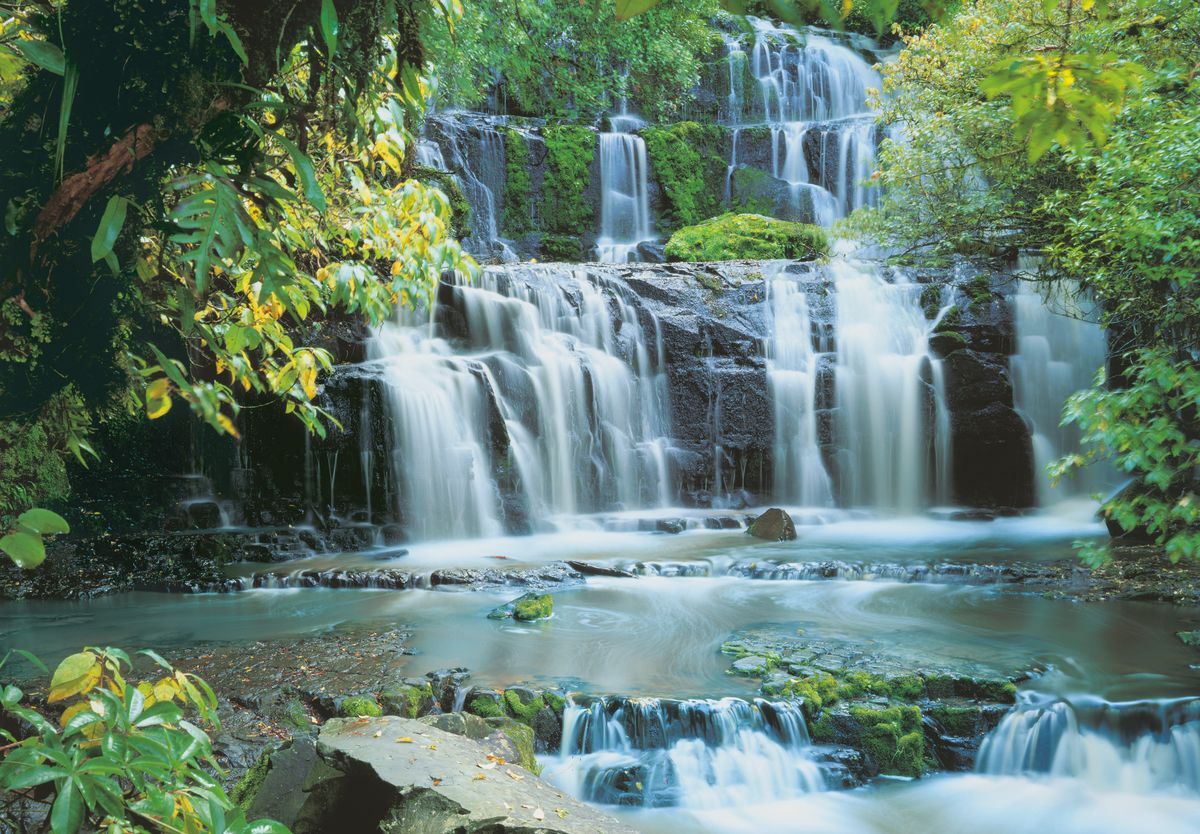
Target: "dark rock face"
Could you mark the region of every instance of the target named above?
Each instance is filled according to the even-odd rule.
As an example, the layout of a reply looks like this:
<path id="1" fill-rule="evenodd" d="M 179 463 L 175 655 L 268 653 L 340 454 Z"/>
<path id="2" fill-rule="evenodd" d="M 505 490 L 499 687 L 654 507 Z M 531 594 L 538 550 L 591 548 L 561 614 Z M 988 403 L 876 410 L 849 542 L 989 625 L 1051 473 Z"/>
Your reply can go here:
<path id="1" fill-rule="evenodd" d="M 790 541 L 798 538 L 793 521 L 786 511 L 778 508 L 771 508 L 758 517 L 750 526 L 747 531 L 752 536 L 769 541 Z"/>

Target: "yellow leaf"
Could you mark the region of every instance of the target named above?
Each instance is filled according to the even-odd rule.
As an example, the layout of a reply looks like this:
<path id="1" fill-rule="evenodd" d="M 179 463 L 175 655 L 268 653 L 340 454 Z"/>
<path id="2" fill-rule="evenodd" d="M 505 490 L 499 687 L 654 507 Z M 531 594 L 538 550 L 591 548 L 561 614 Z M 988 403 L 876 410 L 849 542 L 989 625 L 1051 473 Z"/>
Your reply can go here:
<path id="1" fill-rule="evenodd" d="M 81 652 L 69 656 L 60 663 L 52 678 L 48 702 L 54 703 L 75 695 L 85 693 L 93 688 L 101 678 L 102 668 L 97 656 L 91 652 Z"/>
<path id="2" fill-rule="evenodd" d="M 400 737 L 396 739 L 396 743 L 412 743 L 413 739 L 410 737 L 404 736 L 406 737 Z"/>
<path id="3" fill-rule="evenodd" d="M 65 727 L 70 720 L 77 714 L 90 710 L 89 704 L 85 701 L 81 701 L 71 705 L 65 710 L 60 718 L 60 726 Z"/>
<path id="4" fill-rule="evenodd" d="M 170 382 L 165 376 L 151 382 L 146 391 L 146 409 L 148 417 L 153 420 L 161 417 L 169 411 L 172 405 L 172 400 L 170 394 Z"/>
<path id="5" fill-rule="evenodd" d="M 164 678 L 153 686 L 153 694 L 157 701 L 169 701 L 174 699 L 178 694 L 178 689 L 173 680 L 169 678 Z"/>

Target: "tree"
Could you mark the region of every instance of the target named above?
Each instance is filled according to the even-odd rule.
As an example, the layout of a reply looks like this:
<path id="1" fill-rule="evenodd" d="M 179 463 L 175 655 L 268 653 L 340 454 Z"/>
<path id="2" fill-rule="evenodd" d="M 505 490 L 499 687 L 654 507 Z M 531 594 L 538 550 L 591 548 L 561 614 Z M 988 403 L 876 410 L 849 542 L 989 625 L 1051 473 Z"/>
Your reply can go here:
<path id="1" fill-rule="evenodd" d="M 453 26 L 446 4 L 406 0 L 303 0 L 273 3 L 127 0 L 111 3 L 29 1 L 12 4 L 0 38 L 0 94 L 12 100 L 0 124 L 0 203 L 5 219 L 0 250 L 0 464 L 39 431 L 51 455 L 88 455 L 87 433 L 94 420 L 128 407 L 159 418 L 181 399 L 218 431 L 237 436 L 239 396 L 276 396 L 312 430 L 323 434 L 328 418 L 313 401 L 330 356 L 294 341 L 299 323 L 335 307 L 379 321 L 392 307 L 431 293 L 442 270 L 473 268 L 448 231 L 451 216 L 445 194 L 408 178 L 405 153 L 428 90 L 418 32 L 429 18 Z M 35 484 L 23 497 L 27 505 L 42 499 Z M 0 505 L 0 523 L 19 508 Z"/>

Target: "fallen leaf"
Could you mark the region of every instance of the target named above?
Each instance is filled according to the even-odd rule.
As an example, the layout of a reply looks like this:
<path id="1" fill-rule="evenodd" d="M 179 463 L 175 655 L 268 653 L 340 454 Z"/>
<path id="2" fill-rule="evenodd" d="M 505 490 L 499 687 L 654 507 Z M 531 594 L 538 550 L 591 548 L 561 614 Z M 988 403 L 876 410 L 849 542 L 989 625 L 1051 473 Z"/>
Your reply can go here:
<path id="1" fill-rule="evenodd" d="M 403 737 L 398 737 L 396 740 L 397 743 L 412 743 L 413 741 L 411 737 L 405 736 Z"/>
<path id="2" fill-rule="evenodd" d="M 540 821 L 544 820 L 545 816 L 544 811 L 539 807 L 534 810 L 533 815 L 534 819 Z"/>
<path id="3" fill-rule="evenodd" d="M 488 761 L 491 761 L 501 765 L 506 764 L 506 760 L 502 757 L 489 753 L 486 757 Z"/>
<path id="4" fill-rule="evenodd" d="M 496 766 L 496 762 L 489 762 L 487 763 L 477 763 L 476 767 L 486 770 L 494 769 Z"/>
<path id="5" fill-rule="evenodd" d="M 506 774 L 515 781 L 519 781 L 525 778 L 524 776 L 515 772 L 511 770 L 506 770 Z"/>
<path id="6" fill-rule="evenodd" d="M 381 730 L 377 731 L 373 734 L 373 738 L 378 738 L 382 736 L 382 731 Z"/>
<path id="7" fill-rule="evenodd" d="M 565 819 L 569 813 L 565 809 L 559 808 L 555 808 L 554 811 L 561 819 Z"/>
<path id="8" fill-rule="evenodd" d="M 487 778 L 485 774 L 479 773 L 481 774 L 476 774 L 473 778 L 474 781 L 484 780 Z"/>

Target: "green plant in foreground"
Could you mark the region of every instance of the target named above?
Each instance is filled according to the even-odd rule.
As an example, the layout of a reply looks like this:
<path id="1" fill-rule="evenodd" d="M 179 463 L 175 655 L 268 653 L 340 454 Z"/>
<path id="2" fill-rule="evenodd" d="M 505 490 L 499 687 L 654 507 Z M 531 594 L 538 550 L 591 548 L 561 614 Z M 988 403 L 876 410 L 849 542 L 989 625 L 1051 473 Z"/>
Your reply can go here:
<path id="1" fill-rule="evenodd" d="M 26 511 L 19 516 L 15 527 L 0 538 L 0 549 L 20 567 L 27 569 L 35 568 L 45 560 L 45 536 L 68 533 L 70 529 L 68 523 L 58 514 L 42 508 L 33 508 Z"/>
<path id="2" fill-rule="evenodd" d="M 0 712 L 21 736 L 0 728 L 0 815 L 19 802 L 36 809 L 43 805 L 51 834 L 72 834 L 81 830 L 123 834 L 150 832 L 240 834 L 287 834 L 287 827 L 268 819 L 247 821 L 244 812 L 234 806 L 214 774 L 219 772 L 208 733 L 184 715 L 193 711 L 200 722 L 219 728 L 216 694 L 200 677 L 177 670 L 152 651 L 141 652 L 163 669 L 161 678 L 134 683 L 124 677 L 133 669 L 129 654 L 115 648 L 88 648 L 63 660 L 52 675 L 47 701 L 51 708 L 65 707 L 57 721 L 23 703 L 26 694 L 13 683 L 0 687 Z M 44 671 L 48 671 L 32 654 L 17 652 Z M 1 670 L 11 655 L 0 661 Z"/>

